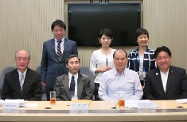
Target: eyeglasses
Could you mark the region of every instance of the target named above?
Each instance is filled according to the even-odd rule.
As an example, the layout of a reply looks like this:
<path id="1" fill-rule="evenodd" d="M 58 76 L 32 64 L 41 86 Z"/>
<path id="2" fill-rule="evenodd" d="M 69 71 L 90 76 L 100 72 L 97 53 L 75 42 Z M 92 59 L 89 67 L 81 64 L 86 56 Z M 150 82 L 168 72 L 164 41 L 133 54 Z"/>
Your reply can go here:
<path id="1" fill-rule="evenodd" d="M 25 58 L 27 57 L 23 58 L 19 57 L 15 59 L 18 61 L 28 61 L 29 59 L 30 58 Z"/>

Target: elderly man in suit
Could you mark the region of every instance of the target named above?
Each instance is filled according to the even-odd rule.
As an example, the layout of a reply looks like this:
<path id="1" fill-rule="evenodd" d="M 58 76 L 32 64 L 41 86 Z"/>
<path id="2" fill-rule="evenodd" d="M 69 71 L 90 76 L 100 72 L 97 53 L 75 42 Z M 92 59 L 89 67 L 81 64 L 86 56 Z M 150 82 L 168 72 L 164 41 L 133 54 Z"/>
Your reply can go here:
<path id="1" fill-rule="evenodd" d="M 92 95 L 90 83 L 90 79 L 86 76 L 79 73 L 80 65 L 80 60 L 78 56 L 73 54 L 74 55 L 70 55 L 66 60 L 66 67 L 68 68 L 69 72 L 66 74 L 62 75 L 58 77 L 57 78 L 54 88 L 54 89 L 56 92 L 56 94 L 57 100 L 69 101 L 73 99 L 71 98 L 82 99 L 91 99 Z"/>
<path id="2" fill-rule="evenodd" d="M 162 46 L 163 47 L 158 47 L 155 52 L 155 60 L 158 66 L 156 69 L 154 69 L 147 73 L 145 82 L 144 95 L 144 99 L 157 100 L 167 100 L 178 99 L 187 98 L 187 81 L 186 70 L 181 68 L 177 67 L 171 65 L 172 55 L 168 47 Z"/>
<path id="3" fill-rule="evenodd" d="M 15 54 L 15 60 L 17 68 L 10 72 L 6 74 L 5 75 L 4 82 L 1 95 L 2 99 L 22 99 L 35 101 L 37 100 L 41 100 L 42 96 L 42 90 L 41 77 L 39 73 L 29 68 L 28 67 L 30 60 L 30 53 L 25 50 L 18 50 Z"/>
<path id="4" fill-rule="evenodd" d="M 46 96 L 48 101 L 50 98 L 49 92 L 52 91 L 55 83 L 56 77 L 68 72 L 66 71 L 68 71 L 65 64 L 65 60 L 69 55 L 74 54 L 78 54 L 76 42 L 68 39 L 64 37 L 65 33 L 66 27 L 65 23 L 61 20 L 57 20 L 52 23 L 51 27 L 52 33 L 53 31 L 54 38 L 44 42 L 43 47 L 42 57 L 41 64 L 42 86 L 46 86 Z"/>

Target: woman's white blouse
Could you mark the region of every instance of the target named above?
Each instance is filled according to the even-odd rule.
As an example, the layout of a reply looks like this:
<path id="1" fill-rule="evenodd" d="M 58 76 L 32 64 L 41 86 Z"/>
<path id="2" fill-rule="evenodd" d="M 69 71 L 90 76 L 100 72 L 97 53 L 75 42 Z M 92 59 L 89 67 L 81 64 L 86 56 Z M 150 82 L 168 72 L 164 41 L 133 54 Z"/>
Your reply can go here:
<path id="1" fill-rule="evenodd" d="M 96 83 L 100 83 L 102 74 L 104 73 L 102 72 L 95 74 L 96 67 L 97 68 L 105 67 L 107 66 L 113 68 L 114 68 L 113 58 L 113 54 L 115 51 L 115 49 L 111 49 L 111 53 L 107 55 L 104 55 L 101 51 L 101 49 L 94 51 L 91 56 L 90 65 L 90 69 L 92 72 L 96 77 L 94 81 Z"/>

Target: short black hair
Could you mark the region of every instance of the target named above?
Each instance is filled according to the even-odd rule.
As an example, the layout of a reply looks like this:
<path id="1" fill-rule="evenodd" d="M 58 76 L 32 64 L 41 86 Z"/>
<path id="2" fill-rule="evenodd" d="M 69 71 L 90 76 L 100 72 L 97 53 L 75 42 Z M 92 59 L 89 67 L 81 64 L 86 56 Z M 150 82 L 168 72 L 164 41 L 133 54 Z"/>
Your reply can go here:
<path id="1" fill-rule="evenodd" d="M 170 49 L 169 48 L 165 46 L 160 46 L 162 47 L 158 47 L 155 52 L 154 57 L 155 58 L 157 58 L 158 54 L 159 53 L 163 51 L 164 52 L 166 52 L 170 57 L 172 55 Z"/>
<path id="2" fill-rule="evenodd" d="M 149 33 L 146 29 L 142 28 L 138 28 L 135 32 L 135 38 L 137 39 L 140 35 L 144 34 L 145 36 L 146 34 L 149 40 Z"/>
<path id="3" fill-rule="evenodd" d="M 80 64 L 80 59 L 78 55 L 74 54 L 69 55 L 66 59 L 65 62 L 67 65 L 69 61 L 69 59 L 76 57 L 78 58 Z"/>
<path id="4" fill-rule="evenodd" d="M 113 38 L 113 34 L 111 30 L 107 28 L 104 28 L 100 30 L 98 34 L 98 36 L 99 40 L 102 36 L 102 35 L 106 35 L 106 36 L 111 38 L 112 40 Z"/>
<path id="5" fill-rule="evenodd" d="M 115 57 L 115 53 L 118 51 L 122 51 L 125 52 L 126 56 L 127 59 L 127 55 L 128 55 L 126 51 L 123 49 L 117 49 L 113 54 L 113 59 Z"/>
<path id="6" fill-rule="evenodd" d="M 58 19 L 54 21 L 51 26 L 51 28 L 52 32 L 55 26 L 59 26 L 65 29 L 66 31 L 66 26 L 64 22 L 61 20 Z"/>

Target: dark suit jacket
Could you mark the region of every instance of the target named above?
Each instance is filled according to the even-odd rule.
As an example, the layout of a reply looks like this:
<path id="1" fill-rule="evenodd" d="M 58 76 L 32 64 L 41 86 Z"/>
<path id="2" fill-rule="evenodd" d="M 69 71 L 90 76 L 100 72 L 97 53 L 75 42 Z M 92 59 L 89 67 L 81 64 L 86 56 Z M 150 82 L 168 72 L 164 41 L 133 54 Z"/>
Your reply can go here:
<path id="1" fill-rule="evenodd" d="M 41 64 L 41 71 L 42 81 L 45 82 L 46 82 L 46 87 L 51 88 L 53 88 L 56 80 L 56 77 L 68 72 L 67 68 L 66 67 L 65 61 L 68 56 L 72 54 L 76 54 L 78 55 L 77 49 L 76 42 L 70 40 L 66 38 L 64 40 L 64 49 L 62 57 L 62 58 L 59 62 L 57 55 L 56 56 L 55 43 L 55 39 L 47 40 L 49 41 L 44 42 L 43 47 L 42 57 Z"/>
<path id="2" fill-rule="evenodd" d="M 180 68 L 172 66 L 170 66 L 169 75 L 168 73 L 168 78 L 166 86 L 166 92 L 164 91 L 162 83 L 160 71 L 158 68 L 154 69 L 147 73 L 145 83 L 144 93 L 143 97 L 144 99 L 157 100 L 167 100 L 176 99 L 187 98 L 187 78 L 185 69 Z"/>
<path id="3" fill-rule="evenodd" d="M 28 68 L 26 73 L 25 80 L 24 82 L 22 92 L 21 90 L 19 78 L 19 74 L 17 70 L 18 69 L 15 69 L 12 71 L 6 74 L 5 75 L 4 82 L 1 95 L 2 99 L 20 99 L 31 100 L 35 101 L 36 100 L 41 100 L 42 96 L 42 92 L 41 77 L 39 73 Z"/>
<path id="4" fill-rule="evenodd" d="M 70 101 L 71 99 L 71 95 L 69 85 L 69 79 L 67 74 L 64 74 L 64 75 L 57 77 L 56 84 L 55 82 L 54 90 L 56 91 L 57 99 L 57 100 Z M 78 99 L 91 99 L 92 95 L 90 83 L 90 80 L 87 76 L 79 74 L 78 76 L 77 87 L 77 95 Z"/>

